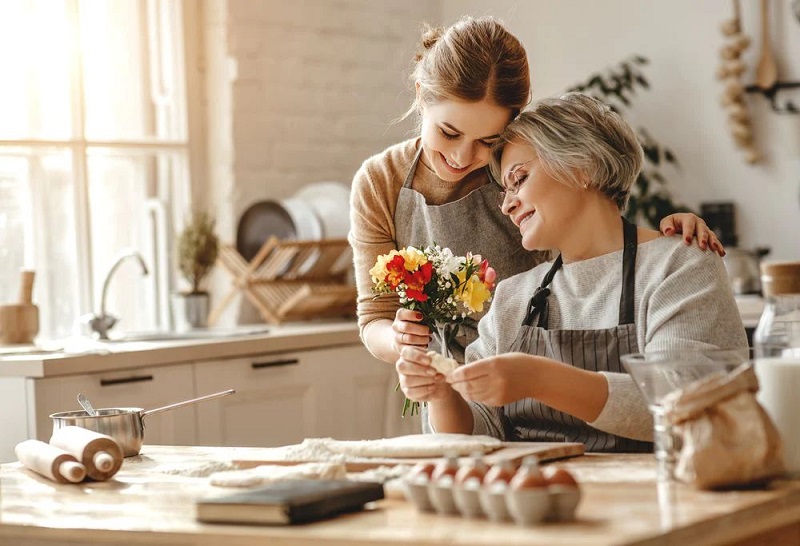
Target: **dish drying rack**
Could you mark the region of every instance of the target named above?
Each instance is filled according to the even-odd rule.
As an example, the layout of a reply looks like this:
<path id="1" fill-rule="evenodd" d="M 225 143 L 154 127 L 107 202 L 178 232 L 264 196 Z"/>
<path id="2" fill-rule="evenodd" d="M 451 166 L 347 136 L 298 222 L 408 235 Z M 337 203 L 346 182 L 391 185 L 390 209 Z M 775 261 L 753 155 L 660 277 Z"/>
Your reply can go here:
<path id="1" fill-rule="evenodd" d="M 348 283 L 348 273 L 351 250 L 347 239 L 330 239 L 311 241 L 283 241 L 273 236 L 268 239 L 248 263 L 233 245 L 220 245 L 218 261 L 233 278 L 233 286 L 209 315 L 209 324 L 214 324 L 224 310 L 234 299 L 238 292 L 242 292 L 255 306 L 264 320 L 272 325 L 292 320 L 354 315 L 356 307 L 356 287 Z"/>

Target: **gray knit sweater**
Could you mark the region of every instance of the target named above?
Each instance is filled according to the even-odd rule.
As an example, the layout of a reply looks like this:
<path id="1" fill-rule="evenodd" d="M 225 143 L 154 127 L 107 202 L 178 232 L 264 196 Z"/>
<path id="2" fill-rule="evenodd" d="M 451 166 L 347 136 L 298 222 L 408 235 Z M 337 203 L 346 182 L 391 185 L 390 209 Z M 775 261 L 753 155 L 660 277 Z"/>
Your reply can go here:
<path id="1" fill-rule="evenodd" d="M 746 336 L 721 258 L 709 251 L 702 251 L 695 245 L 686 247 L 680 238 L 660 237 L 638 245 L 635 288 L 635 318 L 638 347 L 641 352 L 693 348 L 743 349 L 747 347 Z M 553 329 L 603 329 L 617 326 L 622 272 L 622 250 L 583 261 L 564 264 L 551 283 L 548 328 Z M 552 263 L 545 263 L 499 283 L 490 311 L 479 323 L 479 338 L 466 349 L 466 363 L 489 356 L 509 352 L 526 312 L 528 302 Z M 652 441 L 652 420 L 645 403 L 633 381 L 627 374 L 601 372 L 607 378 L 609 389 L 607 402 L 596 420 L 588 424 L 602 431 L 639 440 Z M 491 408 L 492 420 L 473 406 L 474 426 L 473 434 L 498 434 L 502 429 L 499 408 Z"/>

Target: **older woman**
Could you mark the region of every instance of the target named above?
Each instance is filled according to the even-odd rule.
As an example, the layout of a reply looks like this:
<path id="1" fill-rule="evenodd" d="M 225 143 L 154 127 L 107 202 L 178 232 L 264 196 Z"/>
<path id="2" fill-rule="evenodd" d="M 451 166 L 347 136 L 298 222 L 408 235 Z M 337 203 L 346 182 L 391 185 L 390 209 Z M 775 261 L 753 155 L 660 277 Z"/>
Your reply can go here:
<path id="1" fill-rule="evenodd" d="M 467 348 L 466 364 L 445 377 L 432 375 L 426 355 L 406 349 L 397 364 L 405 394 L 410 398 L 428 400 L 430 424 L 436 431 L 489 434 L 508 440 L 579 441 L 591 451 L 650 451 L 653 425 L 644 402 L 620 362 L 620 354 L 679 348 L 746 348 L 746 338 L 720 257 L 632 224 L 620 216 L 642 165 L 642 151 L 630 126 L 604 104 L 586 95 L 570 94 L 558 99 L 543 100 L 508 126 L 492 154 L 494 178 L 502 181 L 502 210 L 519 229 L 525 249 L 558 251 L 558 257 L 499 283 L 490 312 L 479 324 L 479 339 Z"/>

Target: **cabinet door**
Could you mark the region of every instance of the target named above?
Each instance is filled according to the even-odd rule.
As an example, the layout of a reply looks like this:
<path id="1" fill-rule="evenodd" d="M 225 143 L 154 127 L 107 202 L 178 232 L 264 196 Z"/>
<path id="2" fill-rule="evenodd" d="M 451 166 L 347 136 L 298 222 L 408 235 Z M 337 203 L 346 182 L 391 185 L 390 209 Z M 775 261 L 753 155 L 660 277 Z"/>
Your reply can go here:
<path id="1" fill-rule="evenodd" d="M 391 379 L 394 374 L 393 366 L 379 361 L 372 357 L 362 345 L 321 352 L 316 356 L 321 359 L 319 365 L 319 376 L 325 380 L 326 387 L 323 392 L 323 410 L 320 415 L 318 435 L 322 437 L 329 436 L 338 439 L 372 439 L 384 437 L 387 411 L 387 399 L 392 393 Z"/>
<path id="2" fill-rule="evenodd" d="M 83 391 L 95 408 L 124 407 L 136 407 L 148 410 L 195 397 L 192 364 L 186 364 L 133 370 L 39 379 L 31 379 L 35 401 L 36 429 L 35 434 L 38 439 L 47 441 L 51 435 L 52 427 L 49 417 L 51 413 L 81 409 L 76 399 L 78 393 Z M 144 443 L 152 445 L 194 445 L 196 441 L 196 411 L 193 405 L 145 417 Z"/>
<path id="3" fill-rule="evenodd" d="M 254 358 L 204 362 L 196 364 L 195 373 L 198 390 L 236 388 L 236 395 L 198 405 L 199 439 L 202 444 L 232 446 L 279 446 L 299 443 L 306 437 L 333 437 L 341 440 L 384 437 L 387 395 L 391 394 L 390 379 L 393 368 L 372 358 L 361 345 L 303 352 L 266 355 Z"/>
<path id="4" fill-rule="evenodd" d="M 208 392 L 233 388 L 237 391 L 235 395 L 205 402 L 197 406 L 198 416 L 198 437 L 200 445 L 231 446 L 277 446 L 298 443 L 305 437 L 311 436 L 316 429 L 320 384 L 314 377 L 313 368 L 306 353 L 286 353 L 249 358 L 242 358 L 195 363 L 195 375 L 198 392 Z"/>

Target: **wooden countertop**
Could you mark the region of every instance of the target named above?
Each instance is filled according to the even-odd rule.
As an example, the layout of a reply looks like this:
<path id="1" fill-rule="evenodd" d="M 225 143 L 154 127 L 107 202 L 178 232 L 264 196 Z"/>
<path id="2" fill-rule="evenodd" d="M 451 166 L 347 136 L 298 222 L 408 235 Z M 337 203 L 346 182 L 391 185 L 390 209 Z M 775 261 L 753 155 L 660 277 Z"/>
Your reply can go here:
<path id="1" fill-rule="evenodd" d="M 562 462 L 581 482 L 584 495 L 575 522 L 527 527 L 419 513 L 408 503 L 392 498 L 377 503 L 367 511 L 298 527 L 267 527 L 200 524 L 194 520 L 194 498 L 227 490 L 208 485 L 207 479 L 164 474 L 164 469 L 223 460 L 259 460 L 259 448 L 220 448 L 145 446 L 140 456 L 126 460 L 120 472 L 110 482 L 58 485 L 27 471 L 17 463 L 0 466 L 0 544 L 27 545 L 53 543 L 87 544 L 218 545 L 226 546 L 323 544 L 328 545 L 418 545 L 441 544 L 478 545 L 513 545 L 678 544 L 682 546 L 724 544 L 800 544 L 800 481 L 776 481 L 769 490 L 704 492 L 681 485 L 657 485 L 654 462 L 651 455 L 589 455 Z M 760 534 L 762 542 L 745 541 Z"/>
<path id="2" fill-rule="evenodd" d="M 38 378 L 138 368 L 145 366 L 165 365 L 197 361 L 250 356 L 281 352 L 308 350 L 360 343 L 357 322 L 351 321 L 322 321 L 269 326 L 268 333 L 185 340 L 135 341 L 105 343 L 86 340 L 86 350 L 75 354 L 64 353 L 0 356 L 0 377 L 27 377 Z"/>

